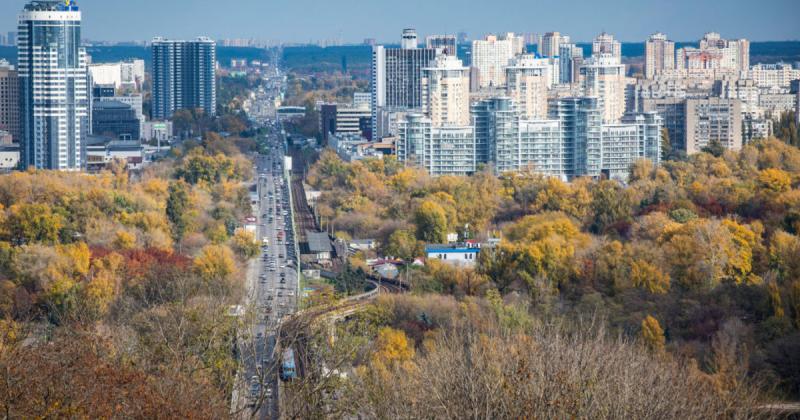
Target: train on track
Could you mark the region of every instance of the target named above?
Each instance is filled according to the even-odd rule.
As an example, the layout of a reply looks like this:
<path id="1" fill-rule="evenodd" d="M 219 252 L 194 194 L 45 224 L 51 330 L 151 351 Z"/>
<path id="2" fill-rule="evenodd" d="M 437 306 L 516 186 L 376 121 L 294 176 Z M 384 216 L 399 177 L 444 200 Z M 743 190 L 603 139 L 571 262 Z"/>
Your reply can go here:
<path id="1" fill-rule="evenodd" d="M 281 380 L 286 382 L 291 381 L 297 378 L 297 370 L 294 352 L 292 348 L 287 348 L 283 353 L 280 375 Z"/>

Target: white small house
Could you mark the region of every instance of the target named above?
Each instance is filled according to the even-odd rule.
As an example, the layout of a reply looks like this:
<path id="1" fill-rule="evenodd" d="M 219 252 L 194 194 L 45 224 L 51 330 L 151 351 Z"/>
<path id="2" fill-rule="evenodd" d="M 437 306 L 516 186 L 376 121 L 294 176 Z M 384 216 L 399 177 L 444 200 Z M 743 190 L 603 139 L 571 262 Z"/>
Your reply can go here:
<path id="1" fill-rule="evenodd" d="M 358 251 L 368 251 L 376 249 L 376 241 L 373 239 L 354 239 L 350 241 L 348 245 L 351 250 Z"/>
<path id="2" fill-rule="evenodd" d="M 456 266 L 473 267 L 475 264 L 480 252 L 480 248 L 479 244 L 471 243 L 461 243 L 459 244 L 437 245 L 430 245 L 426 246 L 426 255 L 428 259 L 438 259 L 448 264 Z"/>

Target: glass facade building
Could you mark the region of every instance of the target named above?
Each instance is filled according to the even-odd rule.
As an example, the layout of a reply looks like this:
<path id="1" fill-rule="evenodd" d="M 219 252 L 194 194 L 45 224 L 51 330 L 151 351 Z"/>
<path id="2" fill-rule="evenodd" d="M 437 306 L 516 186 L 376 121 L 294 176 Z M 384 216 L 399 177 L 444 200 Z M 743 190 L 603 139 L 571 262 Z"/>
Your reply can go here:
<path id="1" fill-rule="evenodd" d="M 81 46 L 81 13 L 75 1 L 39 1 L 29 2 L 18 17 L 18 70 L 20 82 L 20 111 L 22 139 L 21 162 L 22 167 L 35 167 L 39 169 L 78 170 L 82 168 L 84 153 L 83 142 L 88 132 L 89 116 L 89 99 L 86 58 L 86 52 Z"/>

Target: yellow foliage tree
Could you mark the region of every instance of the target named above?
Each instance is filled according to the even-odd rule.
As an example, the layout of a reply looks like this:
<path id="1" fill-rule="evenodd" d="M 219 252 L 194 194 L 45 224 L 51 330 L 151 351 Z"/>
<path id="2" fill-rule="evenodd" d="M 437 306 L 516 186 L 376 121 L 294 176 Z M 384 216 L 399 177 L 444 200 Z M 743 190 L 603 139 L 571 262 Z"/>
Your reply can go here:
<path id="1" fill-rule="evenodd" d="M 242 258 L 249 259 L 256 257 L 259 251 L 259 246 L 253 233 L 243 229 L 237 229 L 234 234 L 231 240 L 231 244 L 233 248 Z"/>
<path id="2" fill-rule="evenodd" d="M 206 236 L 212 243 L 217 244 L 221 244 L 228 240 L 228 232 L 226 226 L 221 222 L 217 222 L 210 225 L 206 231 Z"/>
<path id="3" fill-rule="evenodd" d="M 38 242 L 52 244 L 58 242 L 60 230 L 64 227 L 64 220 L 62 216 L 53 212 L 50 206 L 46 204 L 14 204 L 9 209 L 4 222 L 4 228 L 0 229 L 3 233 L 13 243 L 18 245 Z"/>
<path id="4" fill-rule="evenodd" d="M 776 318 L 782 318 L 785 316 L 785 312 L 783 306 L 780 290 L 776 282 L 772 281 L 768 283 L 767 288 L 770 299 L 770 301 L 773 311 L 773 316 Z"/>
<path id="5" fill-rule="evenodd" d="M 665 343 L 665 339 L 664 332 L 658 320 L 649 315 L 641 322 L 641 332 L 645 345 L 652 350 L 660 352 L 664 349 Z"/>
<path id="6" fill-rule="evenodd" d="M 116 232 L 115 236 L 114 245 L 118 249 L 124 250 L 133 249 L 136 245 L 136 234 L 127 231 L 121 230 Z"/>
<path id="7" fill-rule="evenodd" d="M 64 273 L 73 278 L 78 278 L 85 277 L 89 273 L 91 258 L 91 252 L 86 244 L 82 242 L 63 246 L 58 246 L 57 250 L 59 254 L 64 256 L 71 266 Z"/>
<path id="8" fill-rule="evenodd" d="M 233 253 L 227 246 L 221 245 L 210 245 L 203 248 L 198 256 L 194 259 L 194 267 L 201 278 L 207 282 L 227 281 L 234 272 L 236 268 Z"/>
<path id="9" fill-rule="evenodd" d="M 385 366 L 389 366 L 410 361 L 414 357 L 415 351 L 404 332 L 388 327 L 384 327 L 379 330 L 375 343 L 375 351 L 373 355 L 373 361 L 377 362 Z"/>
<path id="10" fill-rule="evenodd" d="M 792 282 L 789 287 L 788 297 L 789 302 L 788 302 L 791 309 L 795 324 L 800 329 L 800 279 L 799 279 Z"/>
<path id="11" fill-rule="evenodd" d="M 761 188 L 773 193 L 783 193 L 791 188 L 792 179 L 790 174 L 780 169 L 774 168 L 771 168 L 760 171 L 758 179 Z"/>
<path id="12" fill-rule="evenodd" d="M 781 231 L 777 231 L 773 236 L 770 244 L 769 251 L 770 265 L 778 274 L 779 279 L 783 281 L 791 279 L 800 279 L 800 248 L 800 237 Z"/>
<path id="13" fill-rule="evenodd" d="M 666 294 L 670 289 L 670 279 L 668 275 L 664 273 L 656 266 L 644 260 L 636 260 L 631 264 L 630 275 L 632 284 L 636 287 L 641 287 L 654 294 Z"/>

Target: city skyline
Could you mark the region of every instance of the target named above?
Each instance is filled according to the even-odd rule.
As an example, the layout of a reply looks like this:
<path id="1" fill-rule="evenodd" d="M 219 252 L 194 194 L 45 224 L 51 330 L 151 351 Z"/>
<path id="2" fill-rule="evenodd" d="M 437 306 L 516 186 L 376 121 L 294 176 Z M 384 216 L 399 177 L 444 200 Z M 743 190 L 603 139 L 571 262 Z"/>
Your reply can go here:
<path id="1" fill-rule="evenodd" d="M 347 43 L 358 43 L 366 38 L 376 38 L 379 42 L 392 41 L 400 28 L 415 27 L 421 35 L 464 32 L 474 39 L 493 32 L 543 33 L 549 31 L 558 31 L 571 35 L 574 41 L 589 42 L 598 32 L 607 31 L 624 42 L 642 42 L 655 31 L 660 31 L 677 41 L 694 41 L 710 30 L 731 38 L 747 38 L 753 41 L 779 41 L 800 39 L 793 13 L 786 13 L 797 7 L 793 0 L 766 0 L 758 3 L 734 0 L 721 9 L 717 3 L 680 0 L 668 3 L 651 0 L 612 0 L 600 8 L 590 0 L 579 0 L 568 5 L 551 2 L 533 5 L 517 0 L 512 0 L 510 7 L 500 8 L 488 3 L 471 4 L 467 6 L 454 0 L 445 0 L 432 4 L 418 0 L 409 0 L 390 14 L 385 13 L 388 1 L 375 1 L 367 4 L 354 0 L 321 4 L 308 0 L 268 4 L 254 0 L 235 0 L 223 15 L 213 2 L 207 0 L 137 1 L 136 7 L 120 8 L 118 3 L 101 0 L 79 0 L 79 4 L 84 13 L 84 38 L 101 41 L 121 41 L 148 40 L 154 36 L 191 39 L 201 34 L 216 38 L 250 38 L 295 43 L 337 39 Z M 4 32 L 16 30 L 16 19 L 25 1 L 15 0 L 0 3 L 0 30 Z M 175 26 L 173 19 L 181 14 L 192 16 Z M 123 11 L 126 21 L 136 23 L 132 25 L 118 25 Z M 444 21 L 440 18 L 445 11 L 450 18 Z M 749 22 L 764 22 L 759 25 L 745 25 Z M 516 5 L 520 10 L 508 13 Z M 307 10 L 316 10 L 312 16 Z"/>

